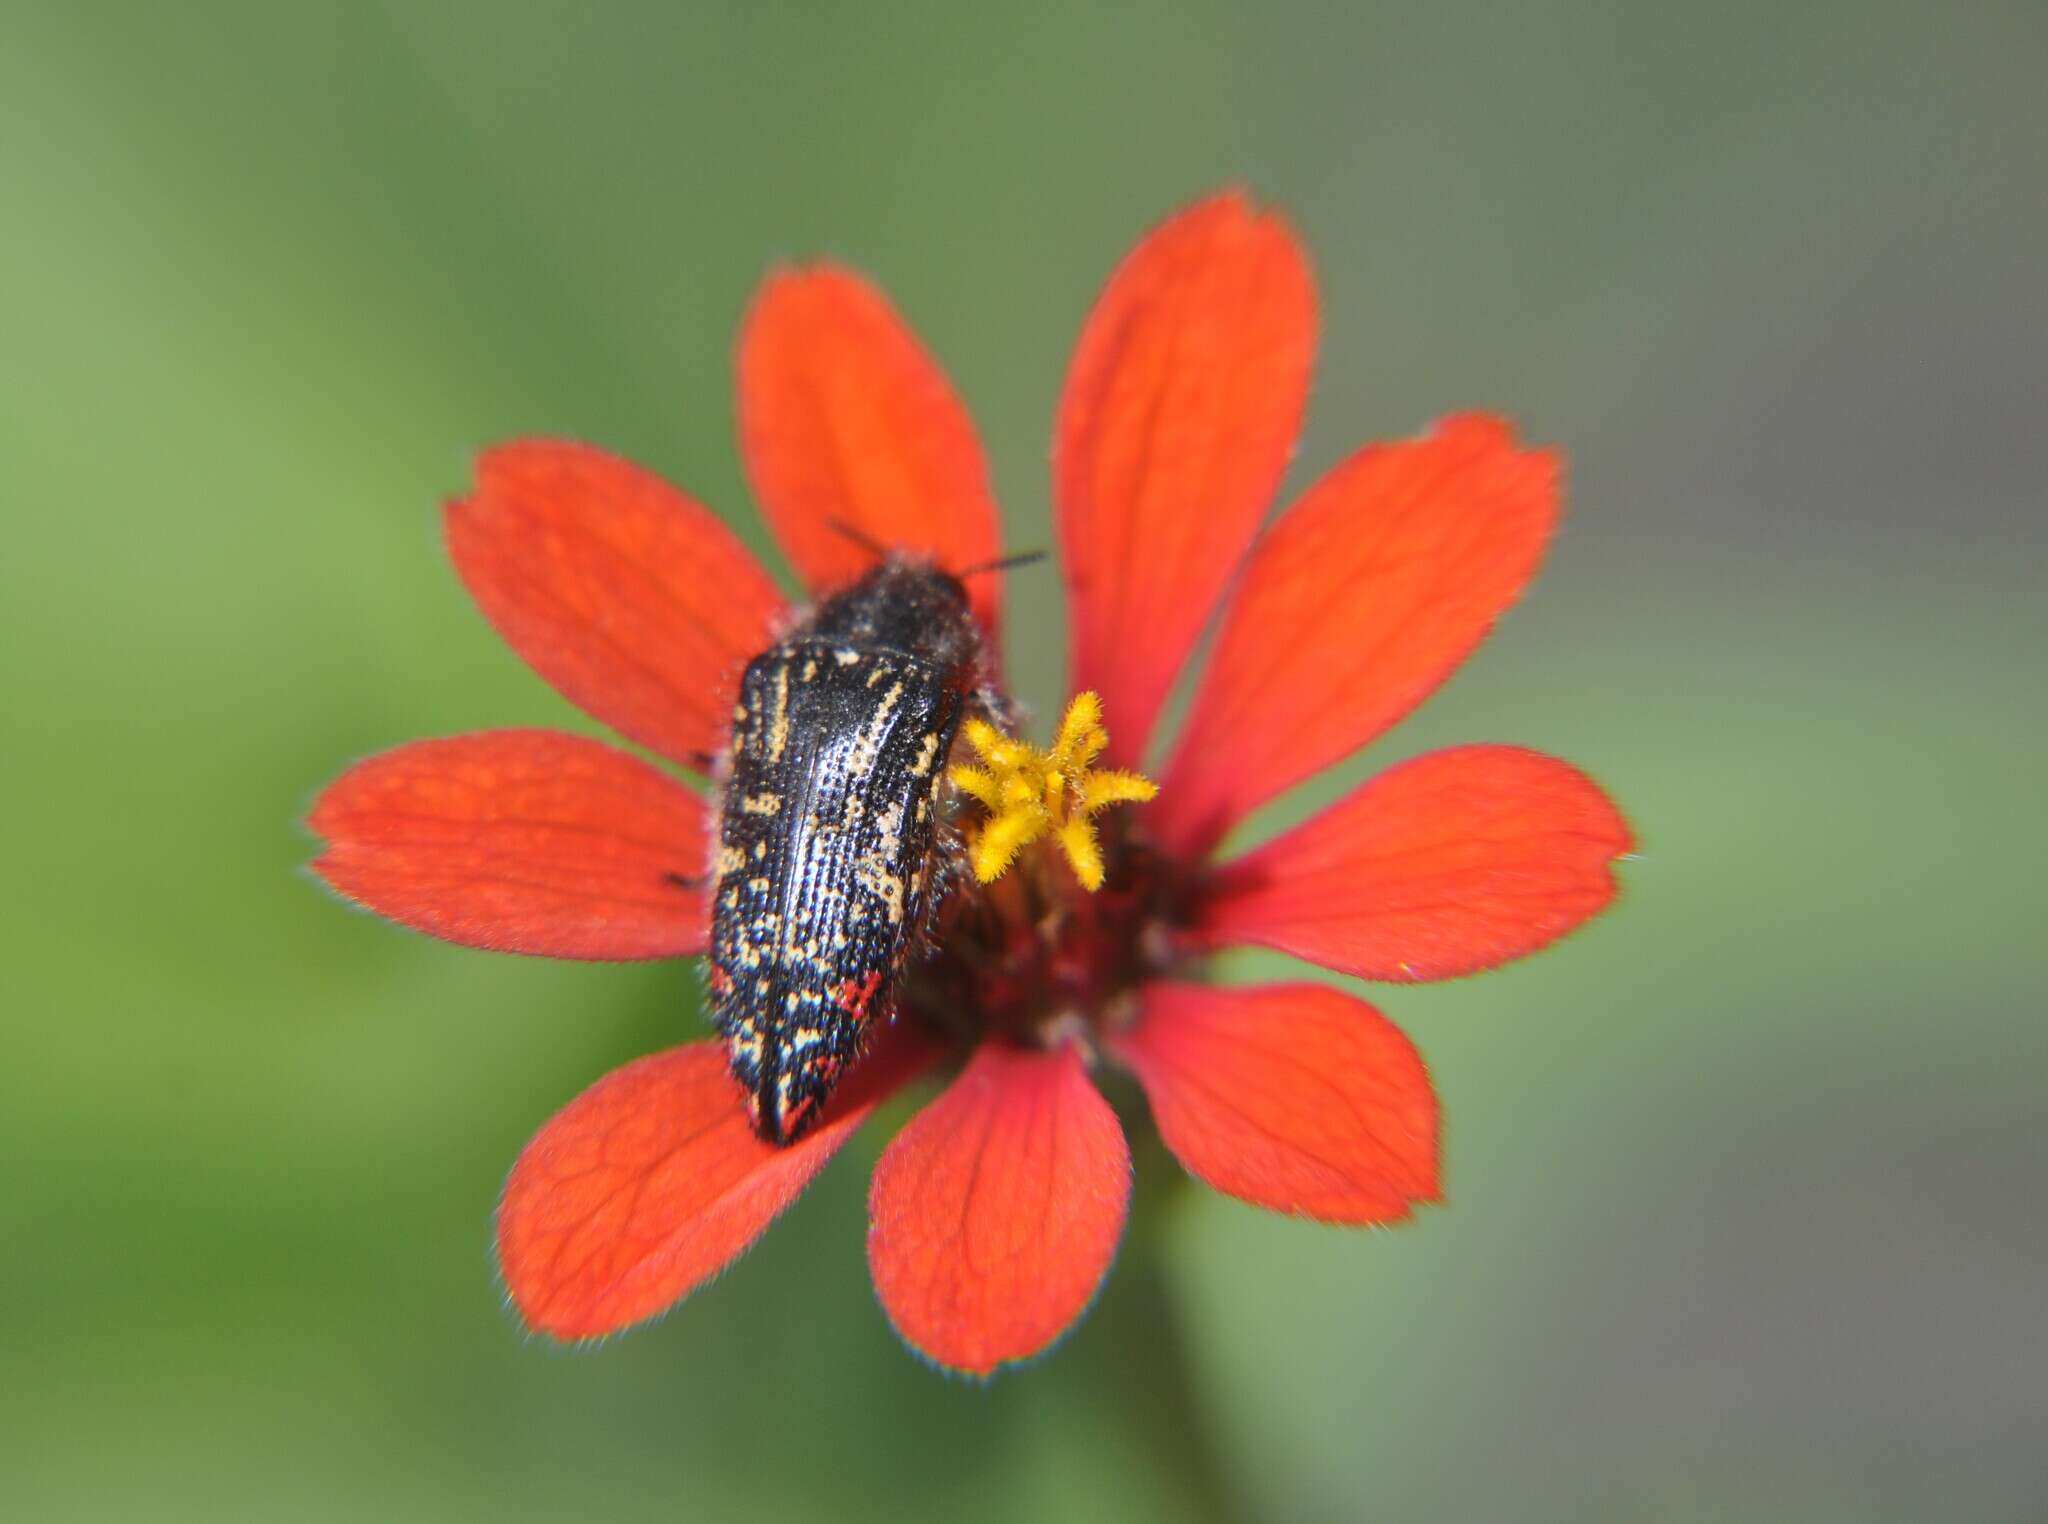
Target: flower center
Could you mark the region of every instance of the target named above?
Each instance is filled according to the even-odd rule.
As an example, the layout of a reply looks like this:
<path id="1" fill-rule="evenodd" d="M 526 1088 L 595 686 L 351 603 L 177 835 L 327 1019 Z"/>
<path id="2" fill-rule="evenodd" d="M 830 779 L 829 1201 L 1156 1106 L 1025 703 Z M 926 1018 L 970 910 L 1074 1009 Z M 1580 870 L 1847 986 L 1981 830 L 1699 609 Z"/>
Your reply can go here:
<path id="1" fill-rule="evenodd" d="M 1091 765 L 1109 743 L 1097 694 L 1085 691 L 1070 702 L 1052 748 L 1047 752 L 1008 737 L 984 720 L 970 718 L 963 730 L 968 743 L 983 756 L 983 766 L 954 766 L 948 773 L 955 786 L 984 805 L 990 816 L 974 836 L 969 857 L 978 882 L 987 885 L 1002 875 L 1026 846 L 1050 835 L 1084 888 L 1092 893 L 1102 888 L 1106 869 L 1092 816 L 1113 804 L 1148 801 L 1157 795 L 1157 785 L 1135 772 L 1093 769 Z"/>
<path id="2" fill-rule="evenodd" d="M 941 909 L 930 956 L 912 968 L 903 988 L 902 1008 L 928 1024 L 967 1038 L 996 1034 L 1040 1046 L 1130 1020 L 1137 986 L 1177 960 L 1172 930 L 1184 893 L 1175 866 L 1147 846 L 1125 812 L 1097 819 L 1111 805 L 1151 800 L 1157 785 L 1135 772 L 1093 767 L 1108 742 L 1098 696 L 1086 692 L 1073 699 L 1049 748 L 1034 747 L 977 718 L 963 726 L 963 740 L 980 761 L 950 767 L 948 777 L 960 794 L 980 805 L 959 821 L 974 882 L 957 887 Z"/>

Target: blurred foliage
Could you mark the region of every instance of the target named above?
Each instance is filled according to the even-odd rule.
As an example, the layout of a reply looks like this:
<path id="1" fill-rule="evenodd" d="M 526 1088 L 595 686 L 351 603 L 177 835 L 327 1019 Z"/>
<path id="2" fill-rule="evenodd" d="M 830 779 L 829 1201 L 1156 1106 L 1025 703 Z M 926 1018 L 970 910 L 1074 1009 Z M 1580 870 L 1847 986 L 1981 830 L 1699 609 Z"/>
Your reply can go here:
<path id="1" fill-rule="evenodd" d="M 2044 980 L 2038 954 L 2043 635 L 2039 374 L 2048 339 L 2042 13 L 2022 6 L 1272 7 L 1145 0 L 1126 7 L 9 5 L 0 16 L 0 690 L 5 692 L 5 1066 L 0 1068 L 0 1510 L 11 1518 L 1171 1518 L 1223 1488 L 1259 1518 L 1891 1519 L 2031 1517 L 2048 1502 Z M 765 263 L 829 252 L 881 278 L 978 412 L 1018 545 L 1046 544 L 1045 439 L 1067 344 L 1107 269 L 1156 216 L 1228 180 L 1284 205 L 1317 257 L 1327 321 L 1299 486 L 1353 445 L 1462 405 L 1502 406 L 1572 455 L 1573 513 L 1541 584 L 1465 674 L 1386 746 L 1275 809 L 1267 830 L 1392 757 L 1462 739 L 1551 748 L 1603 777 L 1642 827 L 1626 904 L 1560 950 L 1484 980 L 1373 994 L 1423 1045 L 1447 1105 L 1450 1204 L 1398 1233 L 1343 1234 L 1173 1192 L 1089 1322 L 1044 1364 L 977 1390 L 932 1375 L 896 1346 L 866 1287 L 860 1233 L 875 1127 L 737 1270 L 655 1326 L 587 1352 L 524 1343 L 495 1301 L 486 1238 L 497 1183 L 530 1130 L 605 1068 L 700 1031 L 685 969 L 544 964 L 436 946 L 335 906 L 303 874 L 298 815 L 346 759 L 412 737 L 518 722 L 590 728 L 493 641 L 440 557 L 434 513 L 481 444 L 531 431 L 589 437 L 672 474 L 763 544 L 734 460 L 726 369 L 733 325 Z M 1041 707 L 1059 697 L 1058 584 L 1048 571 L 1016 579 L 1014 670 Z"/>

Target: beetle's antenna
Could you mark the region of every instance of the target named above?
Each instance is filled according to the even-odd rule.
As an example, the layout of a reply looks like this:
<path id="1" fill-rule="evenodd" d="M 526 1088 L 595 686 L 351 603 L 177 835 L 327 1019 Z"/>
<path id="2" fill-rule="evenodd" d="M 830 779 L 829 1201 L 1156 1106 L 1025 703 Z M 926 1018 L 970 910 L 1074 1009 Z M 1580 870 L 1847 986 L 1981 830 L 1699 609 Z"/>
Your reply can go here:
<path id="1" fill-rule="evenodd" d="M 956 577 L 963 580 L 971 576 L 1006 570 L 1039 562 L 1047 558 L 1048 552 L 1041 549 L 1016 554 L 977 564 L 955 573 Z"/>
<path id="2" fill-rule="evenodd" d="M 887 548 L 862 530 L 844 519 L 833 517 L 826 521 L 831 528 L 860 547 L 869 551 L 879 558 L 887 558 Z"/>
<path id="3" fill-rule="evenodd" d="M 1018 553 L 976 564 L 952 574 L 960 579 L 1024 566 L 1046 559 L 1048 552 L 1042 549 Z M 825 521 L 832 529 L 850 541 L 882 559 L 888 559 L 889 549 L 857 526 L 844 519 L 833 517 Z"/>

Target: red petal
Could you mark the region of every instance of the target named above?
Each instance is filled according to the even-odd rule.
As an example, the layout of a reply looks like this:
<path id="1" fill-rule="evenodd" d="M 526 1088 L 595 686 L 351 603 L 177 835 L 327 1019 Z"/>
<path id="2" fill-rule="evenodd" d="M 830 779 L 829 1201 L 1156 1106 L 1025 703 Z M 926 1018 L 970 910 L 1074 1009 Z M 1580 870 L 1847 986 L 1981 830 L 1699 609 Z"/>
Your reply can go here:
<path id="1" fill-rule="evenodd" d="M 1072 621 L 1072 690 L 1095 689 L 1104 700 L 1113 764 L 1128 764 L 1140 757 L 1161 704 L 1275 491 L 1296 437 L 1305 403 L 1316 332 L 1312 275 L 1292 233 L 1276 216 L 1256 214 L 1242 195 L 1230 193 L 1189 208 L 1151 233 L 1114 273 L 1085 325 L 1072 360 L 1055 424 L 1054 489 Z"/>
<path id="2" fill-rule="evenodd" d="M 1439 1200 L 1437 1102 L 1424 1062 L 1404 1034 L 1371 1006 L 1343 992 L 1311 984 L 1232 990 L 1192 985 L 1148 985 L 1138 1023 L 1110 1040 L 1111 1049 L 1135 1071 L 1146 1090 L 1163 1140 L 1190 1172 L 1218 1190 L 1263 1207 L 1337 1224 L 1389 1223 L 1408 1217 L 1411 1204 Z"/>
<path id="3" fill-rule="evenodd" d="M 1447 420 L 1421 441 L 1366 447 L 1319 482 L 1264 537 L 1230 606 L 1187 726 L 1147 823 L 1165 844 L 1190 856 L 1206 848 L 1249 810 L 1370 741 L 1426 697 L 1473 649 L 1534 573 L 1557 514 L 1559 461 L 1554 452 L 1519 450 L 1505 421 L 1469 414 Z"/>
<path id="4" fill-rule="evenodd" d="M 307 823 L 328 845 L 312 866 L 342 895 L 405 925 L 468 946 L 569 958 L 622 959 L 682 956 L 702 951 L 707 928 L 701 893 L 671 875 L 694 881 L 703 872 L 704 807 L 696 795 L 646 762 L 595 741 L 544 730 L 505 730 L 409 744 L 358 763 L 327 788 L 316 802 Z"/>
<path id="5" fill-rule="evenodd" d="M 523 1151 L 509 1178 L 497 1215 L 498 1256 L 511 1299 L 527 1326 L 564 1340 L 606 1335 L 660 1312 L 738 1257 L 803 1189 L 872 1109 L 933 1056 L 917 1038 L 892 1035 L 837 1091 L 821 1124 L 795 1144 L 776 1148 L 753 1134 L 722 1043 L 703 1042 L 648 1056 L 605 1076 L 549 1121 Z"/>
<path id="6" fill-rule="evenodd" d="M 478 462 L 476 492 L 446 509 L 446 539 L 459 573 L 492 625 L 537 672 L 572 702 L 629 738 L 698 769 L 724 748 L 740 669 L 769 645 L 784 602 L 764 569 L 722 523 L 694 500 L 648 472 L 586 445 L 528 440 L 491 449 Z"/>
<path id="7" fill-rule="evenodd" d="M 743 327 L 738 354 L 739 431 L 743 456 L 766 518 L 809 586 L 828 591 L 853 579 L 876 559 L 857 539 L 928 553 L 942 567 L 959 572 L 999 555 L 1000 524 L 981 447 L 971 420 L 939 367 L 876 288 L 849 270 L 820 265 L 776 274 L 765 283 Z M 977 615 L 996 634 L 1002 579 L 985 573 L 969 581 Z"/>
<path id="8" fill-rule="evenodd" d="M 1566 763 L 1533 751 L 1503 746 L 1467 746 L 1428 754 L 1387 770 L 1321 814 L 1221 870 L 1201 910 L 1196 937 L 1210 947 L 1250 944 L 1272 947 L 1344 973 L 1371 979 L 1417 981 L 1471 974 L 1541 948 L 1605 908 L 1617 891 L 1612 862 L 1632 847 L 1628 826 L 1598 785 Z"/>
<path id="9" fill-rule="evenodd" d="M 1042 1352 L 1082 1314 L 1107 1271 L 1124 1225 L 1132 1182 L 1129 1150 L 1115 1115 L 1090 1082 L 1076 1049 L 1030 1053 L 993 1040 L 983 1043 L 961 1076 L 898 1135 L 878 1162 L 870 1197 L 869 1263 L 881 1302 L 900 1336 L 934 1363 L 978 1376 Z"/>

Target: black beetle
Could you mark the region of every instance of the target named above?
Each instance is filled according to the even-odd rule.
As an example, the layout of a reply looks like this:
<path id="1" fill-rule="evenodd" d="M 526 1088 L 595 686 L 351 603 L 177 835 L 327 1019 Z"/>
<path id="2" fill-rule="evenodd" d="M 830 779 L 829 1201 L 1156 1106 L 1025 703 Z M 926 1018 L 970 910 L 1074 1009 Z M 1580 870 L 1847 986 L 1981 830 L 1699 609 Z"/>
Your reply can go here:
<path id="1" fill-rule="evenodd" d="M 921 560 L 892 554 L 847 588 L 824 600 L 781 641 L 748 664 L 741 683 L 719 811 L 708 969 L 713 1014 L 758 1133 L 772 1143 L 789 1144 L 815 1125 L 833 1088 L 859 1054 L 869 1027 L 888 1013 L 898 976 L 943 888 L 938 792 L 963 714 L 982 688 L 985 646 L 960 578 Z"/>

